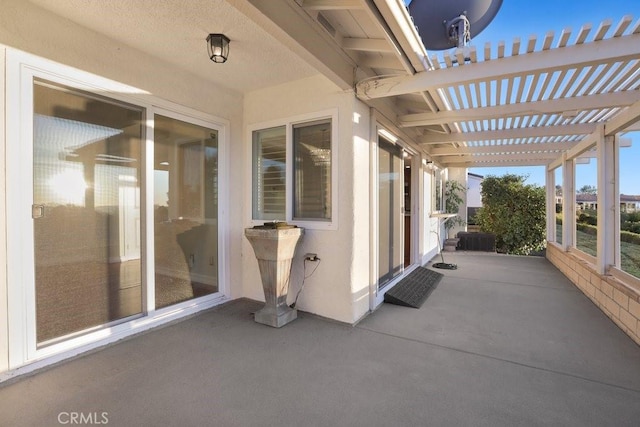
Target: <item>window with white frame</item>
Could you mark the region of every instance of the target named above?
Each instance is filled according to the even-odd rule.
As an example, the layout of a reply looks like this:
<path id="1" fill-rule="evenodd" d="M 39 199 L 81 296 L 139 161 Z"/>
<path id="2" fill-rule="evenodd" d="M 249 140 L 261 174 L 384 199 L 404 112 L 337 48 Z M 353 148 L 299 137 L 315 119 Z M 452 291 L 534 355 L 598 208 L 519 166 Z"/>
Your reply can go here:
<path id="1" fill-rule="evenodd" d="M 444 176 L 443 178 L 444 171 L 434 166 L 432 173 L 433 180 L 432 193 L 432 204 L 434 212 L 440 212 L 444 210 Z"/>
<path id="2" fill-rule="evenodd" d="M 575 164 L 576 211 L 575 212 L 576 236 L 575 247 L 580 250 L 592 256 L 597 256 L 598 213 L 597 208 L 597 160 L 594 156 L 594 149 L 591 149 L 584 154 L 576 159 Z"/>
<path id="3" fill-rule="evenodd" d="M 331 220 L 331 120 L 325 120 L 318 122 L 293 125 L 293 152 L 294 158 L 293 169 L 293 185 L 294 189 L 293 200 L 293 219 Z"/>
<path id="4" fill-rule="evenodd" d="M 563 238 L 562 232 L 563 232 L 563 204 L 563 170 L 562 165 L 554 170 L 554 177 L 555 187 L 554 191 L 555 219 L 554 223 L 555 225 L 555 240 L 558 244 L 562 244 Z"/>
<path id="5" fill-rule="evenodd" d="M 640 279 L 640 183 L 637 170 L 640 159 L 640 130 L 622 133 L 617 152 L 619 169 L 618 167 L 620 215 L 620 227 L 618 244 L 619 248 L 618 267 L 625 272 Z"/>
<path id="6" fill-rule="evenodd" d="M 252 160 L 253 168 L 252 175 L 252 219 L 257 220 L 306 221 L 332 222 L 333 213 L 333 151 L 332 147 L 333 133 L 333 118 L 326 118 L 317 120 L 307 121 L 254 130 L 252 134 L 252 145 L 253 149 Z"/>
<path id="7" fill-rule="evenodd" d="M 263 220 L 284 220 L 286 216 L 286 130 L 285 126 L 255 131 L 252 136 L 253 142 L 253 218 Z"/>

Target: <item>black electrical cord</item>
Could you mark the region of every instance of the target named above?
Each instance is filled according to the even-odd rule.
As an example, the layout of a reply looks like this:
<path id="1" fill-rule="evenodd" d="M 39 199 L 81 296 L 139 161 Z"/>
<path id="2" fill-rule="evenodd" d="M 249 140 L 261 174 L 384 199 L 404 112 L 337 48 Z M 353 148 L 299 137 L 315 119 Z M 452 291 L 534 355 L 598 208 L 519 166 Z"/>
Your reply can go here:
<path id="1" fill-rule="evenodd" d="M 315 267 L 308 276 L 306 273 L 307 267 L 307 262 L 311 262 L 311 261 L 305 258 L 303 262 L 304 263 L 303 272 L 303 278 L 301 286 L 298 292 L 297 291 L 296 297 L 294 301 L 290 306 L 290 308 L 295 308 L 299 296 L 304 288 L 305 282 L 305 280 L 313 275 L 317 269 L 321 261 L 321 259 L 316 257 L 314 262 L 318 262 L 317 263 Z"/>

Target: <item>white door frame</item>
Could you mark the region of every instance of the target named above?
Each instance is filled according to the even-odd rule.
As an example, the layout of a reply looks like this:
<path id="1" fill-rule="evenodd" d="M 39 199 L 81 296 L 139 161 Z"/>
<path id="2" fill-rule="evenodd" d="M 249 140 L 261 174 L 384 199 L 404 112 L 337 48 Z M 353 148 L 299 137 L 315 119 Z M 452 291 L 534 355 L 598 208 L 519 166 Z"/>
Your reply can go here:
<path id="1" fill-rule="evenodd" d="M 384 300 L 384 293 L 391 289 L 404 277 L 420 265 L 419 246 L 420 227 L 419 216 L 421 211 L 419 207 L 421 198 L 419 192 L 419 175 L 421 161 L 418 153 L 398 138 L 393 137 L 392 142 L 399 146 L 402 150 L 413 156 L 412 163 L 412 170 L 411 201 L 412 205 L 411 220 L 411 261 L 409 266 L 403 269 L 402 273 L 395 277 L 379 292 L 379 276 L 378 255 L 379 247 L 378 224 L 378 152 L 379 148 L 378 139 L 379 131 L 383 129 L 384 137 L 388 139 L 394 135 L 375 119 L 375 111 L 372 115 L 371 137 L 370 180 L 371 184 L 370 223 L 370 235 L 374 237 L 371 240 L 370 261 L 370 310 L 375 310 Z M 402 241 L 402 246 L 404 249 L 404 226 L 403 224 Z M 402 175 L 402 188 L 404 188 L 404 172 Z"/>

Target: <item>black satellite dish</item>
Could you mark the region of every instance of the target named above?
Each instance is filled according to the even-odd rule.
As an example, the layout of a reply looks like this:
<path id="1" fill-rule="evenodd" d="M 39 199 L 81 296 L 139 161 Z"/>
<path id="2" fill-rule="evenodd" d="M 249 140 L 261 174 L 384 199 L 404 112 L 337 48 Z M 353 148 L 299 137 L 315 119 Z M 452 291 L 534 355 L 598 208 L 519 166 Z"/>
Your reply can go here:
<path id="1" fill-rule="evenodd" d="M 407 6 L 424 44 L 428 50 L 442 50 L 457 47 L 462 47 L 466 45 L 472 36 L 474 37 L 487 27 L 495 17 L 502 4 L 502 0 L 414 0 Z"/>

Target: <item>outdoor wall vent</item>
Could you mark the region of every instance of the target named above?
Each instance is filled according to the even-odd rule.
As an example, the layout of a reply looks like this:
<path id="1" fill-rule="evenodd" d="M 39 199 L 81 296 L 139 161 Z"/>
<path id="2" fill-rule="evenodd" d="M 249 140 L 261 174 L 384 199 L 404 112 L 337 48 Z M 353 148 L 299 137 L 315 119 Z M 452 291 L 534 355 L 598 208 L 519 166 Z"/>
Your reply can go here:
<path id="1" fill-rule="evenodd" d="M 336 30 L 322 13 L 318 13 L 317 18 L 318 21 L 333 38 L 336 34 Z"/>

